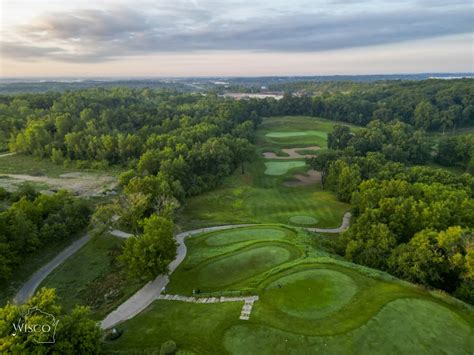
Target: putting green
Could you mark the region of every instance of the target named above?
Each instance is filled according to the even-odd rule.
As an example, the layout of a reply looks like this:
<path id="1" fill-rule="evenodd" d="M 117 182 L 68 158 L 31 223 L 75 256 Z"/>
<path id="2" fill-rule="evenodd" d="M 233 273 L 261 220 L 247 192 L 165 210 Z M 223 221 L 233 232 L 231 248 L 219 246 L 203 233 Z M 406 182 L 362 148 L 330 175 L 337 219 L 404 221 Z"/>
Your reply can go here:
<path id="1" fill-rule="evenodd" d="M 295 247 L 281 243 L 273 243 L 270 245 L 263 245 L 221 257 L 207 264 L 199 270 L 198 281 L 201 289 L 206 290 L 206 288 L 223 287 L 237 282 L 260 273 L 292 259 L 299 252 Z"/>
<path id="2" fill-rule="evenodd" d="M 315 218 L 310 216 L 300 215 L 296 215 L 298 216 L 291 216 L 289 220 L 291 224 L 300 225 L 313 225 L 317 223 L 319 221 Z"/>
<path id="3" fill-rule="evenodd" d="M 306 165 L 304 161 L 280 161 L 276 162 L 265 162 L 266 169 L 265 172 L 266 175 L 270 175 L 274 176 L 283 175 L 289 171 L 291 169 L 298 167 L 302 167 Z"/>
<path id="4" fill-rule="evenodd" d="M 270 132 L 265 135 L 266 137 L 275 138 L 297 137 L 302 136 L 315 136 L 323 138 L 327 138 L 327 133 L 325 132 L 313 130 L 310 130 L 306 131 L 292 131 L 280 132 L 276 131 Z"/>
<path id="5" fill-rule="evenodd" d="M 313 269 L 298 272 L 281 278 L 274 281 L 266 287 L 262 300 L 271 304 L 273 308 L 295 317 L 309 319 L 321 319 L 340 309 L 350 301 L 357 291 L 357 287 L 354 281 L 348 276 L 340 272 L 334 270 L 320 269 Z"/>
<path id="6" fill-rule="evenodd" d="M 282 240 L 286 238 L 286 234 L 283 230 L 271 228 L 260 228 L 250 229 L 246 228 L 244 229 L 238 229 L 230 230 L 222 232 L 222 231 L 212 234 L 206 238 L 206 244 L 212 246 L 218 246 L 225 245 L 253 240 Z"/>

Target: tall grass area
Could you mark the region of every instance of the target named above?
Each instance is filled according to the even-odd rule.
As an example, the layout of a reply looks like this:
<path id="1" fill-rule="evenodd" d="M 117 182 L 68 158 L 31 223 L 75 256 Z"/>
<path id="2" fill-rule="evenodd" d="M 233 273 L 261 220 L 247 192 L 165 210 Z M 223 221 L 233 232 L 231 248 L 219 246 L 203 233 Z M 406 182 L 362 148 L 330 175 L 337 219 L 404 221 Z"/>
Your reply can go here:
<path id="1" fill-rule="evenodd" d="M 120 252 L 124 239 L 108 235 L 104 235 L 93 239 L 49 274 L 39 287 L 55 288 L 61 305 L 65 310 L 69 311 L 76 305 L 85 305 L 90 307 L 96 319 L 100 319 L 128 298 L 142 286 L 141 281 L 128 279 L 115 258 Z"/>
<path id="2" fill-rule="evenodd" d="M 68 164 L 56 164 L 48 159 L 42 159 L 33 156 L 20 154 L 13 155 L 0 157 L 0 174 L 22 174 L 36 176 L 58 177 L 63 174 L 74 172 L 102 173 L 106 173 L 117 177 L 125 168 L 118 166 L 101 167 L 96 169 L 79 167 L 74 163 Z"/>

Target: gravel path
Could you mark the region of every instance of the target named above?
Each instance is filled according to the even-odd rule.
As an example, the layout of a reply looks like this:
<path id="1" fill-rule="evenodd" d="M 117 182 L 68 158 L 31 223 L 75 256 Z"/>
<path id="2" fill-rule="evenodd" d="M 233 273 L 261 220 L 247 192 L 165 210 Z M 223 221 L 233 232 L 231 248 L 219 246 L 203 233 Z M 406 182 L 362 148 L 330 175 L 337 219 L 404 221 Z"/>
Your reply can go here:
<path id="1" fill-rule="evenodd" d="M 334 234 L 343 232 L 348 229 L 348 228 L 350 224 L 351 214 L 350 212 L 346 212 L 343 217 L 343 218 L 342 222 L 340 226 L 336 228 L 331 228 L 327 229 L 323 228 L 302 228 L 304 229 L 312 232 L 329 233 L 334 233 Z"/>
<path id="2" fill-rule="evenodd" d="M 90 240 L 90 236 L 86 235 L 79 239 L 74 242 L 69 246 L 62 251 L 52 260 L 35 272 L 30 278 L 22 287 L 17 293 L 14 299 L 14 303 L 24 303 L 33 295 L 35 290 L 39 285 L 51 272 L 68 258 L 76 252 Z"/>

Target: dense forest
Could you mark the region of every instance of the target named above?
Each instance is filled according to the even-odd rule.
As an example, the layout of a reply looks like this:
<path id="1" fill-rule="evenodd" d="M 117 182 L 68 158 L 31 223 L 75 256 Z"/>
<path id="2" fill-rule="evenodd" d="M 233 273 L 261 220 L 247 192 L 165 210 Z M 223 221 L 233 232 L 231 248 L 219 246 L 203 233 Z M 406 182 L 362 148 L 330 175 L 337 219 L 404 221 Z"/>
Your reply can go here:
<path id="1" fill-rule="evenodd" d="M 10 193 L 0 188 L 0 197 L 1 201 L 11 205 L 5 210 L 0 213 L 0 285 L 4 285 L 14 274 L 15 267 L 25 261 L 39 250 L 59 241 L 70 240 L 87 225 L 91 211 L 90 207 L 82 200 L 75 197 L 65 191 L 61 191 L 50 196 L 36 193 L 32 188 L 25 185 L 14 193 Z"/>
<path id="2" fill-rule="evenodd" d="M 324 187 L 333 190 L 341 201 L 350 202 L 354 220 L 350 228 L 342 236 L 338 251 L 351 261 L 387 271 L 406 280 L 445 290 L 470 303 L 474 303 L 474 198 L 474 177 L 468 173 L 459 175 L 427 166 L 415 166 L 429 160 L 430 152 L 424 132 L 415 130 L 409 125 L 399 122 L 385 124 L 380 121 L 373 121 L 365 128 L 354 133 L 346 126 L 336 126 L 328 138 L 329 149 L 308 160 L 310 166 L 323 172 Z M 449 138 L 449 143 L 443 143 L 435 156 L 435 160 L 443 160 L 449 154 L 449 165 L 466 166 L 472 172 L 474 151 L 474 136 Z M 457 150 L 456 144 L 469 151 L 470 157 L 449 153 L 447 149 Z"/>
<path id="3" fill-rule="evenodd" d="M 327 92 L 317 96 L 285 95 L 283 99 L 243 100 L 224 99 L 214 94 L 186 94 L 161 90 L 119 88 L 0 96 L 0 148 L 49 159 L 56 163 L 99 168 L 111 165 L 122 165 L 127 169 L 119 178 L 124 192 L 111 203 L 98 207 L 92 217 L 93 233 L 101 233 L 115 221 L 122 228 L 143 236 L 142 241 L 155 251 L 150 255 L 141 255 L 137 250 L 147 247 L 135 242 L 127 243 L 123 259 L 132 275 L 152 259 L 170 260 L 173 256 L 172 223 L 174 213 L 188 197 L 216 187 L 227 176 L 253 156 L 254 133 L 264 115 L 310 115 L 357 124 L 365 126 L 353 132 L 346 126 L 336 125 L 328 138 L 328 147 L 307 163 L 322 172 L 323 186 L 334 191 L 340 200 L 351 203 L 355 222 L 343 236 L 339 251 L 352 261 L 385 270 L 408 280 L 444 289 L 469 302 L 474 302 L 472 228 L 474 223 L 473 204 L 474 140 L 472 135 L 452 135 L 451 130 L 474 125 L 474 86 L 471 80 L 457 80 L 431 80 L 415 82 L 352 83 L 349 91 Z M 68 196 L 61 193 L 54 197 L 20 196 L 3 215 L 2 227 L 10 237 L 3 237 L 2 249 L 4 274 L 25 255 L 46 242 L 53 228 L 60 228 L 55 234 L 61 236 L 75 227 L 61 213 L 78 204 Z M 421 165 L 429 162 L 456 167 L 467 173 L 458 175 Z M 164 263 L 150 267 L 142 276 L 148 279 L 167 269 Z M 53 225 L 49 220 L 62 220 L 64 225 Z M 335 83 L 332 87 L 347 88 L 347 84 Z M 434 142 L 431 130 L 440 132 Z M 167 243 L 162 250 L 154 246 Z M 149 219 L 157 213 L 159 220 Z M 89 212 L 80 212 L 85 219 Z"/>

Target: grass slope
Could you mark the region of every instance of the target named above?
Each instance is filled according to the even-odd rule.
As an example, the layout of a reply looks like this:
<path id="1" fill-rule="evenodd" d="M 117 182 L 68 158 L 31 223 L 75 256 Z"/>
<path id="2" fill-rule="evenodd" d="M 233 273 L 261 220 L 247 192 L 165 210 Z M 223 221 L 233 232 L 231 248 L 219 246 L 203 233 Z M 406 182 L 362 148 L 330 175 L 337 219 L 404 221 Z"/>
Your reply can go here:
<path id="1" fill-rule="evenodd" d="M 133 294 L 140 287 L 141 283 L 126 279 L 115 264 L 115 258 L 124 240 L 113 236 L 106 235 L 91 240 L 85 246 L 59 266 L 43 281 L 40 287 L 48 287 L 55 288 L 59 297 L 61 306 L 68 311 L 77 304 L 90 306 L 96 318 L 99 319 Z"/>
<path id="2" fill-rule="evenodd" d="M 169 301 L 156 301 L 145 311 L 120 326 L 125 332 L 119 339 L 105 344 L 106 351 L 155 351 L 168 339 L 176 341 L 179 351 L 216 354 L 229 353 L 237 354 L 338 353 L 408 353 L 425 354 L 442 353 L 459 354 L 472 353 L 474 346 L 474 314 L 472 308 L 444 295 L 434 296 L 422 288 L 400 281 L 383 273 L 333 258 L 312 246 L 317 236 L 277 226 L 260 226 L 205 234 L 187 239 L 188 255 L 172 276 L 167 293 L 188 294 L 191 288 L 198 287 L 212 279 L 214 289 L 227 290 L 229 282 L 233 282 L 231 289 L 252 289 L 261 297 L 255 304 L 249 321 L 238 320 L 243 303 L 198 304 Z M 292 246 L 294 253 L 291 259 L 285 256 L 272 263 L 267 262 L 280 244 Z M 259 262 L 248 254 L 253 250 L 258 256 Z M 215 269 L 206 267 L 219 262 Z"/>

